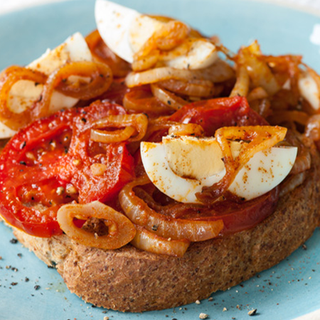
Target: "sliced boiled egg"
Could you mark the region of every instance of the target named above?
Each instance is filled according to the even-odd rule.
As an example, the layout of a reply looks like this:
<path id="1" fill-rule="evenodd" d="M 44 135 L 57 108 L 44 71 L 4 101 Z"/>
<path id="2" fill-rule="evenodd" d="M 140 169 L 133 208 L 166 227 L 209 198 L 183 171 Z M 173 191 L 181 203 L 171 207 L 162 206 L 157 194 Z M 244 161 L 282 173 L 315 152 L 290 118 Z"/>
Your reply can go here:
<path id="1" fill-rule="evenodd" d="M 305 71 L 300 74 L 298 82 L 298 86 L 300 93 L 301 94 L 303 98 L 307 100 L 314 110 L 319 110 L 320 106 L 320 94 L 319 89 L 316 82 L 308 71 Z"/>
<path id="2" fill-rule="evenodd" d="M 127 62 L 132 63 L 134 54 L 139 51 L 149 38 L 152 36 L 154 32 L 162 28 L 165 23 L 156 19 L 141 14 L 134 10 L 106 0 L 97 0 L 95 7 L 95 17 L 98 30 L 103 40 L 111 50 Z M 169 55 L 165 54 L 160 55 L 161 62 L 165 65 L 180 69 L 197 69 L 204 68 L 210 65 L 219 58 L 215 46 L 204 38 L 200 38 L 192 40 L 192 45 L 187 46 L 182 44 L 170 51 Z"/>
<path id="3" fill-rule="evenodd" d="M 48 49 L 42 56 L 31 63 L 27 67 L 29 69 L 42 72 L 48 76 L 55 70 L 68 62 L 79 61 L 92 61 L 92 55 L 83 36 L 79 33 L 75 33 L 59 46 L 52 50 Z M 19 113 L 31 106 L 34 102 L 38 100 L 43 89 L 43 85 L 29 80 L 20 80 L 13 85 L 9 93 L 8 100 L 8 107 L 14 112 Z M 50 104 L 50 111 L 54 112 L 63 108 L 69 108 L 74 106 L 78 101 L 78 99 L 66 96 L 54 90 Z M 0 139 L 12 137 L 16 132 L 0 122 Z"/>
<path id="4" fill-rule="evenodd" d="M 161 143 L 141 142 L 141 151 L 142 161 L 147 174 L 153 184 L 161 191 L 171 198 L 184 203 L 199 203 L 196 194 L 200 192 L 204 186 L 211 186 L 215 183 L 219 182 L 224 176 L 226 172 L 224 164 L 222 160 L 223 156 L 222 152 L 215 138 L 199 138 L 188 136 L 167 136 L 163 138 Z M 274 147 L 269 149 L 258 152 L 243 166 L 230 186 L 229 191 L 246 200 L 255 198 L 269 191 L 281 183 L 289 173 L 294 163 L 298 149 L 294 147 Z M 237 141 L 232 141 L 230 145 L 233 157 L 237 157 L 245 142 Z"/>

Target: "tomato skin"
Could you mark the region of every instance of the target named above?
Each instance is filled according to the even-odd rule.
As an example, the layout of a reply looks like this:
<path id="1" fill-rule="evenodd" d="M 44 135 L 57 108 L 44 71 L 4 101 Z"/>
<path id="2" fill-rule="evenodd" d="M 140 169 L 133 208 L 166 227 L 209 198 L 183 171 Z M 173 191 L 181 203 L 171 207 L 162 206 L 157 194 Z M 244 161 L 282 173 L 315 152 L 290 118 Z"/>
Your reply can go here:
<path id="1" fill-rule="evenodd" d="M 58 132 L 63 131 L 70 126 L 74 111 L 68 112 L 62 112 L 42 120 L 38 120 L 32 124 L 21 130 L 11 139 L 3 150 L 0 156 L 0 212 L 2 217 L 10 224 L 30 234 L 39 236 L 48 237 L 57 234 L 61 234 L 62 232 L 55 218 L 59 206 L 49 208 L 43 212 L 23 205 L 19 199 L 17 189 L 22 185 L 30 184 L 30 182 L 36 183 L 50 179 L 56 174 L 53 165 L 48 167 L 42 166 L 42 161 L 31 166 L 26 166 L 26 153 L 38 145 L 49 139 L 51 135 L 55 135 Z M 64 149 L 59 148 L 56 152 L 56 158 L 59 159 L 64 153 Z M 50 135 L 50 129 L 52 130 Z"/>
<path id="2" fill-rule="evenodd" d="M 84 161 L 83 165 L 80 169 L 70 163 L 69 172 L 68 171 L 70 181 L 79 191 L 79 197 L 78 199 L 79 203 L 88 203 L 97 200 L 104 202 L 112 200 L 126 183 L 132 180 L 133 176 L 132 170 L 133 166 L 133 158 L 127 151 L 125 142 L 118 144 L 110 144 L 107 149 L 105 161 L 113 170 L 108 170 L 101 176 L 94 176 L 91 171 L 90 168 L 92 164 L 97 163 L 94 158 L 87 157 Z"/>
<path id="3" fill-rule="evenodd" d="M 224 223 L 224 227 L 221 233 L 223 235 L 231 234 L 252 228 L 261 222 L 273 213 L 277 205 L 279 197 L 279 188 L 277 187 L 266 194 L 252 200 L 239 203 L 227 200 L 219 202 L 206 212 L 205 210 L 203 214 L 208 216 L 205 216 L 200 219 L 205 220 L 215 220 L 222 219 Z"/>
<path id="4" fill-rule="evenodd" d="M 133 177 L 133 159 L 127 150 L 126 143 L 118 143 L 110 144 L 105 147 L 90 140 L 90 133 L 93 122 L 109 115 L 125 114 L 125 110 L 119 105 L 98 102 L 94 102 L 85 113 L 75 118 L 73 125 L 73 135 L 68 153 L 68 157 L 64 158 L 60 166 L 59 173 L 60 180 L 69 181 L 79 192 L 78 203 L 88 203 L 97 200 L 104 202 L 111 200 L 127 182 L 131 181 Z M 96 163 L 103 163 L 109 166 L 108 170 L 101 176 L 94 176 L 91 171 L 91 165 Z M 105 109 L 105 105 L 110 106 Z"/>
<path id="5" fill-rule="evenodd" d="M 223 220 L 224 226 L 220 234 L 221 236 L 228 235 L 255 227 L 257 225 L 272 214 L 275 210 L 279 199 L 279 188 L 277 187 L 269 192 L 257 198 L 247 201 L 243 201 L 236 196 L 231 194 L 222 201 L 218 201 L 211 205 L 207 206 L 203 206 L 195 204 L 179 204 L 178 202 L 173 203 L 171 199 L 171 204 L 166 204 L 162 199 L 160 207 L 160 213 L 176 219 L 185 219 L 199 221 L 212 221 Z"/>
<path id="6" fill-rule="evenodd" d="M 195 123 L 200 125 L 203 127 L 206 136 L 214 136 L 215 131 L 220 127 L 229 126 L 267 125 L 268 124 L 264 118 L 251 109 L 245 97 L 236 96 L 232 98 L 223 98 L 204 100 L 192 103 L 185 106 L 173 114 L 170 118 L 171 121 L 174 121 L 186 123 Z"/>
<path id="7" fill-rule="evenodd" d="M 38 120 L 20 131 L 11 139 L 0 155 L 0 214 L 8 223 L 32 235 L 42 237 L 49 237 L 63 233 L 56 220 L 57 211 L 64 204 L 73 201 L 90 202 L 95 200 L 106 201 L 115 196 L 122 186 L 134 177 L 133 159 L 127 150 L 125 143 L 104 145 L 90 141 L 90 131 L 94 121 L 102 118 L 111 114 L 124 114 L 125 110 L 121 106 L 98 101 L 83 109 L 72 109 L 57 113 L 47 118 Z M 89 172 L 90 164 L 99 162 L 105 156 L 108 170 L 106 174 L 97 178 Z M 66 192 L 69 184 L 76 188 L 77 193 L 71 195 Z M 57 194 L 60 189 L 65 191 Z M 88 176 L 83 179 L 85 172 Z M 81 183 L 85 180 L 86 184 Z"/>

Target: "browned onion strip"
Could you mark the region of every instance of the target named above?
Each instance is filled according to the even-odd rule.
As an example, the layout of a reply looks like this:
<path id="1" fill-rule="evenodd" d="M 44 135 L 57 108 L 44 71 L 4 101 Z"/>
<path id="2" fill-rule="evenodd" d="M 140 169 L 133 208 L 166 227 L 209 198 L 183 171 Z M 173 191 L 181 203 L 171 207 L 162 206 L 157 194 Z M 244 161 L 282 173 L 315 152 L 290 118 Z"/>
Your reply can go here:
<path id="1" fill-rule="evenodd" d="M 108 65 L 111 69 L 114 77 L 122 77 L 126 76 L 131 69 L 130 64 L 116 55 L 104 42 L 99 33 L 97 29 L 88 34 L 85 39 L 87 43 L 93 57 L 94 61 L 98 61 Z"/>
<path id="2" fill-rule="evenodd" d="M 284 182 L 280 184 L 280 192 L 279 196 L 281 197 L 290 192 L 293 191 L 293 190 L 304 182 L 307 176 L 307 174 L 305 171 L 298 174 L 290 175 Z"/>
<path id="3" fill-rule="evenodd" d="M 306 126 L 309 120 L 309 115 L 306 113 L 302 111 L 292 110 L 289 111 L 277 111 L 273 112 L 271 116 L 268 117 L 268 121 L 272 124 L 278 124 L 288 122 L 296 122 Z"/>
<path id="4" fill-rule="evenodd" d="M 218 58 L 210 67 L 202 69 L 196 70 L 187 70 L 177 69 L 169 67 L 161 67 L 141 72 L 133 72 L 129 73 L 125 80 L 126 85 L 130 88 L 131 87 L 139 86 L 145 84 L 149 84 L 172 79 L 185 81 L 194 80 L 208 80 L 214 82 L 222 82 L 234 78 L 234 72 L 232 68 L 225 62 Z"/>
<path id="5" fill-rule="evenodd" d="M 307 122 L 305 130 L 305 135 L 310 138 L 314 141 L 316 141 L 320 140 L 320 114 L 317 114 L 310 116 Z"/>
<path id="6" fill-rule="evenodd" d="M 112 131 L 101 130 L 95 129 L 91 129 L 90 139 L 96 142 L 109 143 L 113 143 L 125 141 L 129 140 L 131 136 L 135 134 L 136 130 L 132 127 L 126 127 L 123 129 Z"/>
<path id="7" fill-rule="evenodd" d="M 237 79 L 233 89 L 230 95 L 230 97 L 233 97 L 238 95 L 243 96 L 247 96 L 249 89 L 250 80 L 249 77 L 248 73 L 244 65 L 239 65 L 237 71 Z"/>
<path id="8" fill-rule="evenodd" d="M 120 192 L 119 197 L 120 204 L 125 213 L 134 224 L 145 227 L 148 231 L 153 232 L 159 236 L 166 238 L 171 238 L 175 240 L 179 240 L 186 239 L 194 242 L 207 240 L 218 236 L 224 225 L 222 220 L 212 221 L 196 221 L 185 219 L 177 219 L 159 214 L 148 206 L 143 200 L 137 197 L 133 189 L 135 186 L 148 184 L 150 181 L 147 176 L 141 176 L 132 182 L 127 184 Z"/>
<path id="9" fill-rule="evenodd" d="M 68 204 L 61 207 L 58 211 L 57 216 L 57 220 L 62 230 L 72 239 L 83 245 L 104 249 L 117 249 L 127 244 L 134 238 L 136 231 L 134 226 L 130 220 L 127 217 L 108 206 L 98 201 L 86 204 Z M 92 218 L 93 217 L 103 220 L 104 224 L 108 227 L 108 234 L 100 236 L 84 230 L 75 226 L 73 222 L 74 218 L 85 220 Z"/>
<path id="10" fill-rule="evenodd" d="M 169 67 L 162 67 L 140 72 L 133 72 L 129 73 L 125 80 L 126 85 L 130 88 L 130 87 L 141 86 L 141 85 L 154 83 L 165 80 L 173 79 L 182 80 L 184 79 L 188 80 L 192 78 L 192 72 L 188 70 L 184 70 L 176 69 Z"/>
<path id="11" fill-rule="evenodd" d="M 177 110 L 181 108 L 188 103 L 188 102 L 172 93 L 162 88 L 155 84 L 151 84 L 151 88 L 153 95 L 163 103 L 170 107 L 171 108 Z"/>
<path id="12" fill-rule="evenodd" d="M 318 92 L 320 92 L 320 77 L 318 73 L 316 71 L 305 64 L 302 64 L 306 67 L 307 71 L 315 82 L 317 86 Z"/>
<path id="13" fill-rule="evenodd" d="M 25 111 L 18 113 L 13 112 L 8 105 L 8 101 L 9 93 L 13 85 L 20 80 L 28 80 L 33 81 L 36 83 L 44 84 L 47 80 L 47 76 L 39 72 L 35 71 L 22 67 L 17 66 L 13 66 L 6 69 L 1 73 L 0 86 L 0 119 L 5 125 L 14 130 L 18 130 L 23 126 L 31 122 L 31 108 L 27 108 Z"/>
<path id="14" fill-rule="evenodd" d="M 160 50 L 164 51 L 168 51 L 174 48 L 183 42 L 187 36 L 190 31 L 190 28 L 182 22 L 172 20 L 167 22 L 149 38 L 139 51 L 134 54 L 133 58 L 132 69 L 135 71 L 141 71 L 149 69 L 153 67 L 157 63 L 160 56 Z"/>
<path id="15" fill-rule="evenodd" d="M 132 245 L 139 249 L 150 252 L 158 254 L 164 254 L 172 256 L 182 257 L 185 253 L 191 242 L 185 239 L 181 240 L 172 240 L 169 238 L 164 238 L 157 235 L 151 232 L 140 226 L 136 226 L 136 235 L 131 242 Z"/>
<path id="16" fill-rule="evenodd" d="M 247 47 L 241 48 L 237 58 L 239 63 L 246 66 L 247 71 L 254 87 L 263 87 L 267 91 L 269 95 L 273 95 L 281 89 L 276 79 L 271 70 L 265 61 L 263 61 L 261 52 L 258 44 L 256 41 Z"/>
<path id="17" fill-rule="evenodd" d="M 311 156 L 309 149 L 303 144 L 301 143 L 299 148 L 297 157 L 293 166 L 290 172 L 292 174 L 298 174 L 306 171 L 311 168 L 312 159 Z"/>
<path id="18" fill-rule="evenodd" d="M 173 21 L 168 21 L 161 29 L 157 30 L 154 34 L 156 44 L 158 49 L 167 51 L 173 49 L 184 41 L 190 32 L 190 28 L 185 24 L 183 22 L 172 20 Z"/>
<path id="19" fill-rule="evenodd" d="M 237 174 L 241 169 L 253 156 L 257 152 L 271 148 L 280 141 L 282 141 L 285 137 L 287 130 L 286 128 L 277 126 L 245 126 L 241 127 L 223 127 L 218 129 L 215 134 L 215 137 L 222 151 L 226 172 L 225 176 L 217 183 L 210 187 L 204 187 L 201 193 L 197 194 L 197 198 L 204 203 L 212 203 L 226 192 L 228 188 L 233 181 Z M 243 146 L 237 158 L 233 158 L 229 141 L 236 140 L 251 141 Z"/>
<path id="20" fill-rule="evenodd" d="M 197 70 L 194 70 L 195 74 L 195 78 L 193 79 L 204 80 L 208 80 L 213 82 L 214 83 L 223 82 L 235 78 L 235 72 L 233 68 L 225 61 L 219 58 L 212 64 L 212 65 L 206 68 Z"/>
<path id="21" fill-rule="evenodd" d="M 170 128 L 169 129 L 168 134 L 171 135 L 181 136 L 184 135 L 190 135 L 198 137 L 202 137 L 204 134 L 204 130 L 202 126 L 197 124 L 191 123 L 186 124 L 180 123 L 176 123 L 178 124 L 172 124 Z"/>
<path id="22" fill-rule="evenodd" d="M 193 97 L 209 97 L 213 95 L 214 90 L 214 86 L 212 82 L 208 80 L 192 80 L 186 81 L 170 79 L 171 80 L 165 80 L 158 83 L 160 86 L 173 92 L 176 93 Z"/>
<path id="23" fill-rule="evenodd" d="M 148 96 L 144 90 L 140 88 L 136 88 L 130 91 L 126 93 L 123 99 L 123 105 L 126 110 L 130 112 L 141 113 L 146 113 L 152 116 L 158 116 L 162 114 L 166 114 L 173 109 L 169 107 L 163 103 L 150 93 Z"/>
<path id="24" fill-rule="evenodd" d="M 249 92 L 247 96 L 247 100 L 250 102 L 251 101 L 260 99 L 264 99 L 268 98 L 268 93 L 261 87 L 257 87 L 255 88 Z"/>
<path id="25" fill-rule="evenodd" d="M 202 126 L 197 124 L 191 123 L 185 124 L 173 121 L 168 121 L 164 116 L 163 118 L 159 118 L 154 120 L 149 120 L 149 124 L 147 132 L 145 136 L 146 141 L 150 136 L 151 136 L 157 132 L 162 132 L 164 136 L 165 135 L 165 131 L 168 131 L 168 134 L 171 134 L 179 136 L 184 135 L 191 135 L 200 137 L 204 135 L 204 130 Z"/>
<path id="26" fill-rule="evenodd" d="M 105 64 L 94 62 L 82 61 L 80 62 L 76 62 L 68 63 L 59 68 L 52 73 L 51 73 L 46 82 L 42 94 L 42 99 L 35 106 L 32 112 L 35 118 L 43 117 L 48 115 L 51 97 L 54 89 L 59 91 L 66 95 L 79 99 L 87 100 L 98 96 L 107 90 L 111 84 L 113 79 L 110 67 Z M 79 83 L 76 85 L 68 84 L 67 78 L 72 75 L 83 77 L 90 77 L 92 80 L 88 83 Z"/>
<path id="27" fill-rule="evenodd" d="M 139 114 L 111 115 L 105 118 L 95 122 L 91 131 L 91 140 L 98 142 L 109 143 L 114 142 L 118 142 L 127 140 L 131 142 L 136 141 L 140 141 L 145 135 L 147 130 L 148 124 L 148 119 L 146 115 L 141 113 Z M 114 127 L 119 128 L 124 127 L 124 129 L 115 131 L 97 130 L 98 128 Z M 132 137 L 135 133 L 136 135 Z"/>
<path id="28" fill-rule="evenodd" d="M 153 50 L 146 56 L 145 56 L 138 58 L 133 61 L 131 65 L 133 71 L 134 70 L 135 72 L 139 71 L 142 71 L 150 69 L 154 66 L 155 66 L 158 61 L 160 54 L 158 50 Z"/>

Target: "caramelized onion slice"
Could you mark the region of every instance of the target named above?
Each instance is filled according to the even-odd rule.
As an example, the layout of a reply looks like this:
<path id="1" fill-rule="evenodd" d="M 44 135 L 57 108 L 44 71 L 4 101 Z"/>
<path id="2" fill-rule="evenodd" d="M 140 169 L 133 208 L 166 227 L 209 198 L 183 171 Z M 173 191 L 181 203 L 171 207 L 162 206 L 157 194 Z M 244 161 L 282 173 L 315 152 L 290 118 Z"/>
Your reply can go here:
<path id="1" fill-rule="evenodd" d="M 125 109 L 131 113 L 145 113 L 151 116 L 151 117 L 163 115 L 172 113 L 172 108 L 167 106 L 167 104 L 162 103 L 159 99 L 154 96 L 150 90 L 146 87 L 137 87 L 133 89 L 126 93 L 123 99 L 123 105 Z"/>
<path id="2" fill-rule="evenodd" d="M 85 38 L 94 60 L 101 62 L 108 65 L 111 69 L 114 77 L 122 77 L 126 76 L 131 69 L 130 64 L 116 55 L 105 43 L 102 39 L 97 29 L 88 34 Z"/>
<path id="3" fill-rule="evenodd" d="M 20 80 L 28 80 L 43 84 L 47 81 L 47 76 L 39 72 L 35 71 L 22 67 L 17 66 L 13 66 L 6 69 L 1 73 L 0 80 L 0 120 L 7 126 L 13 130 L 17 130 L 31 121 L 31 109 L 28 108 L 24 111 L 20 113 L 13 112 L 8 106 L 9 96 L 10 91 L 13 85 Z"/>
<path id="4" fill-rule="evenodd" d="M 305 135 L 310 138 L 314 141 L 316 141 L 320 140 L 320 114 L 317 114 L 310 116 L 307 122 L 305 130 Z"/>
<path id="5" fill-rule="evenodd" d="M 164 238 L 157 235 L 151 232 L 140 226 L 136 226 L 136 231 L 137 229 L 136 235 L 131 242 L 132 245 L 139 249 L 150 252 L 158 254 L 164 254 L 178 257 L 182 257 L 185 253 L 191 242 L 185 239 L 181 240 L 173 240 L 169 238 Z"/>
<path id="6" fill-rule="evenodd" d="M 186 239 L 194 242 L 208 240 L 217 237 L 223 228 L 224 225 L 222 220 L 210 221 L 196 221 L 185 219 L 176 219 L 158 213 L 152 209 L 141 199 L 137 197 L 133 189 L 135 186 L 148 184 L 150 181 L 147 176 L 141 176 L 132 182 L 127 184 L 120 192 L 119 197 L 120 205 L 129 219 L 135 224 L 145 227 L 148 231 L 152 231 L 157 235 L 166 238 L 171 238 L 175 240 L 179 240 Z"/>
<path id="7" fill-rule="evenodd" d="M 167 22 L 158 30 L 153 33 L 153 34 L 140 49 L 139 51 L 134 54 L 133 58 L 132 69 L 135 71 L 141 71 L 149 69 L 153 67 L 159 60 L 161 51 L 169 51 L 173 49 L 184 41 L 190 31 L 190 28 L 182 22 L 172 20 Z"/>
<path id="8" fill-rule="evenodd" d="M 33 113 L 34 118 L 44 117 L 48 115 L 50 102 L 53 90 L 57 90 L 68 96 L 79 99 L 87 100 L 99 96 L 108 89 L 111 84 L 113 79 L 112 72 L 109 66 L 105 64 L 97 62 L 82 61 L 80 62 L 76 62 L 68 63 L 57 69 L 49 76 L 44 86 L 42 94 L 42 99 L 35 106 Z M 69 83 L 68 78 L 71 76 L 88 77 L 92 80 L 90 82 L 86 82 L 81 79 L 75 83 Z"/>
<path id="9" fill-rule="evenodd" d="M 274 111 L 271 116 L 268 117 L 268 119 L 269 123 L 274 124 L 278 124 L 290 122 L 296 122 L 301 124 L 305 126 L 308 124 L 310 118 L 311 118 L 306 112 L 294 110 L 282 110 L 280 111 Z"/>
<path id="10" fill-rule="evenodd" d="M 148 124 L 148 119 L 146 115 L 141 113 L 142 114 L 118 115 L 111 115 L 94 123 L 94 129 L 91 130 L 91 140 L 98 142 L 109 143 L 115 142 L 126 141 L 127 140 L 131 142 L 136 141 L 140 141 L 145 135 L 147 130 Z M 106 128 L 114 127 L 119 128 L 124 127 L 124 129 L 114 131 L 98 130 L 98 128 Z"/>
<path id="11" fill-rule="evenodd" d="M 250 80 L 248 73 L 244 65 L 239 65 L 237 69 L 237 71 L 236 76 L 237 76 L 235 85 L 234 86 L 230 95 L 230 97 L 233 97 L 238 95 L 243 96 L 247 96 L 249 90 Z"/>
<path id="12" fill-rule="evenodd" d="M 152 92 L 155 97 L 168 106 L 173 109 L 177 110 L 181 108 L 185 105 L 189 103 L 188 102 L 173 93 L 166 90 L 155 84 L 152 84 L 151 87 Z"/>
<path id="13" fill-rule="evenodd" d="M 129 243 L 134 237 L 136 233 L 135 227 L 126 216 L 116 211 L 110 207 L 98 201 L 96 201 L 86 204 L 66 204 L 60 208 L 57 214 L 57 220 L 62 230 L 72 239 L 83 245 L 104 249 L 117 249 Z M 106 235 L 98 236 L 98 235 L 84 230 L 75 226 L 74 221 L 73 223 L 74 218 L 85 220 L 92 218 L 92 217 L 103 220 L 104 224 L 108 227 L 108 232 Z"/>
<path id="14" fill-rule="evenodd" d="M 255 154 L 260 151 L 269 149 L 284 139 L 287 131 L 287 128 L 276 126 L 244 126 L 242 127 L 223 127 L 218 129 L 215 134 L 215 137 L 222 151 L 226 172 L 225 176 L 217 183 L 210 187 L 204 187 L 201 193 L 197 194 L 197 198 L 204 203 L 213 203 L 226 192 L 238 173 L 242 168 L 253 156 Z M 237 140 L 247 141 L 248 143 L 244 144 L 238 156 L 234 160 L 231 150 L 230 141 Z"/>
<path id="15" fill-rule="evenodd" d="M 198 137 L 200 137 L 204 136 L 204 130 L 202 126 L 198 124 L 192 123 L 185 124 L 181 123 L 176 123 L 178 124 L 171 124 L 173 125 L 169 128 L 168 133 L 170 135 L 180 136 L 185 135 L 190 135 Z"/>
<path id="16" fill-rule="evenodd" d="M 238 62 L 245 66 L 246 66 L 247 71 L 251 80 L 253 87 L 262 87 L 266 90 L 268 94 L 272 96 L 281 89 L 280 85 L 279 85 L 275 76 L 272 72 L 267 63 L 262 59 L 262 55 L 258 44 L 255 40 L 251 45 L 241 48 L 241 49 L 238 55 Z"/>
<path id="17" fill-rule="evenodd" d="M 170 80 L 166 80 L 159 82 L 160 86 L 173 92 L 178 94 L 185 95 L 193 97 L 208 97 L 213 95 L 214 87 L 213 83 L 211 81 L 207 80 L 191 80 L 187 81 L 177 80 L 172 79 Z"/>
<path id="18" fill-rule="evenodd" d="M 186 81 L 193 80 L 208 80 L 214 82 L 222 82 L 234 78 L 234 72 L 232 68 L 225 62 L 219 59 L 210 66 L 210 67 L 202 69 L 196 70 L 187 70 L 177 69 L 170 67 L 161 67 L 141 72 L 133 72 L 129 73 L 125 80 L 126 85 L 130 88 L 131 87 L 139 86 L 145 84 L 149 84 L 171 79 L 178 80 Z"/>

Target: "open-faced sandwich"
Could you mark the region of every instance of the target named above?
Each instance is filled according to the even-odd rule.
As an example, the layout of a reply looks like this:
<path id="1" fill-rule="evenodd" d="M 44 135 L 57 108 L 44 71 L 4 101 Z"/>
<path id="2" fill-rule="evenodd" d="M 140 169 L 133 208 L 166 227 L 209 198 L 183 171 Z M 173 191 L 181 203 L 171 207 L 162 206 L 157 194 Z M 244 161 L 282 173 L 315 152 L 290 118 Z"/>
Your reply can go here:
<path id="1" fill-rule="evenodd" d="M 319 224 L 319 203 L 320 158 L 317 149 L 320 145 L 320 76 L 296 55 L 270 56 L 262 54 L 257 41 L 233 54 L 215 37 L 205 37 L 185 23 L 161 16 L 148 16 L 104 0 L 96 0 L 97 29 L 84 38 L 77 32 L 54 50 L 50 50 L 26 67 L 12 66 L 2 71 L 0 78 L 0 136 L 6 143 L 0 155 L 0 214 L 5 223 L 13 227 L 15 236 L 49 266 L 56 267 L 70 291 L 95 305 L 116 310 L 136 312 L 174 307 L 206 298 L 217 290 L 225 290 L 280 262 L 308 239 Z"/>

